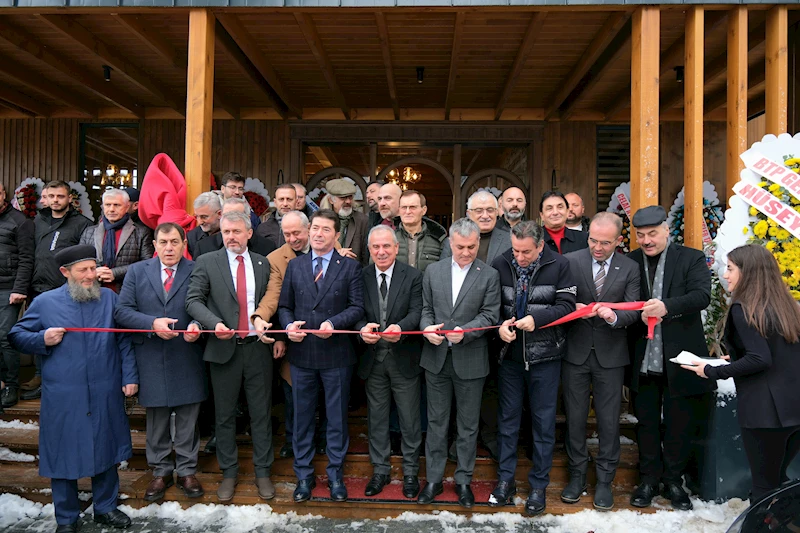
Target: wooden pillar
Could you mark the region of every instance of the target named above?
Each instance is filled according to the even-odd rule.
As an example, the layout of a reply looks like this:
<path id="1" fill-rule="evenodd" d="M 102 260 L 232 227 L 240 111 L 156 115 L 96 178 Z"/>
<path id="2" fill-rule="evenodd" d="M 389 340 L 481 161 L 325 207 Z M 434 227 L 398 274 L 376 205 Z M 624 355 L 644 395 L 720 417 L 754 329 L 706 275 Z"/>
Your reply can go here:
<path id="1" fill-rule="evenodd" d="M 370 179 L 370 184 L 376 180 L 377 172 L 377 163 L 378 147 L 377 143 L 370 143 L 369 161 L 370 169 L 369 167 Z"/>
<path id="2" fill-rule="evenodd" d="M 453 185 L 452 189 L 453 195 L 453 221 L 464 216 L 465 216 L 465 208 L 464 204 L 465 200 L 462 196 L 461 179 L 461 144 L 455 144 L 453 147 Z"/>
<path id="3" fill-rule="evenodd" d="M 739 181 L 741 172 L 744 166 L 739 156 L 747 149 L 747 137 L 748 47 L 748 11 L 746 6 L 737 6 L 732 9 L 728 15 L 727 60 L 727 130 L 726 181 L 725 200 L 729 202 L 730 198 L 733 194 L 733 186 Z"/>
<path id="4" fill-rule="evenodd" d="M 187 205 L 191 205 L 195 198 L 201 193 L 209 190 L 210 185 L 214 66 L 215 28 L 215 18 L 210 10 L 199 8 L 190 10 L 189 19 L 188 63 L 187 72 L 186 153 L 185 173 L 188 189 Z"/>
<path id="5" fill-rule="evenodd" d="M 684 185 L 685 195 L 684 218 L 684 244 L 689 247 L 702 250 L 703 246 L 703 120 L 704 76 L 704 10 L 701 5 L 688 8 L 686 19 L 685 49 L 684 116 Z"/>
<path id="6" fill-rule="evenodd" d="M 659 188 L 658 176 L 659 158 L 659 85 L 660 63 L 660 12 L 658 6 L 641 6 L 635 11 L 632 20 L 631 142 L 630 159 L 631 195 L 632 213 L 640 208 L 658 204 L 659 200 L 658 194 Z M 632 247 L 636 246 L 635 237 L 631 242 Z"/>
<path id="7" fill-rule="evenodd" d="M 767 12 L 766 35 L 766 132 L 777 135 L 787 131 L 788 83 L 788 11 L 786 5 L 776 5 Z"/>

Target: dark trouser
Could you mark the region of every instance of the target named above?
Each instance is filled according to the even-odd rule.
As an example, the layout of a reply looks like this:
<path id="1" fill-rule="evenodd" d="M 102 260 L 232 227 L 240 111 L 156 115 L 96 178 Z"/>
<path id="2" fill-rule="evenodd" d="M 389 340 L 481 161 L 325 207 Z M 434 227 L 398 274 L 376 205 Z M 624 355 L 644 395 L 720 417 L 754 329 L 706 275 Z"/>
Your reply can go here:
<path id="1" fill-rule="evenodd" d="M 292 443 L 294 431 L 294 404 L 292 392 L 292 386 L 282 378 L 281 381 L 285 402 L 284 406 L 285 410 L 284 414 L 285 420 L 285 442 Z M 315 442 L 321 441 L 325 443 L 327 427 L 327 421 L 324 398 L 320 398 L 317 407 L 319 415 L 316 425 L 315 432 Z"/>
<path id="2" fill-rule="evenodd" d="M 514 482 L 517 463 L 517 449 L 526 389 L 530 408 L 533 441 L 532 454 L 533 465 L 528 476 L 530 488 L 543 489 L 549 485 L 549 475 L 552 465 L 555 435 L 556 410 L 561 364 L 560 360 L 534 364 L 526 371 L 523 363 L 507 359 L 500 365 L 498 373 L 499 382 L 498 435 L 499 458 L 498 475 L 499 481 Z"/>
<path id="3" fill-rule="evenodd" d="M 312 462 L 315 452 L 314 441 L 316 410 L 319 393 L 319 385 L 321 380 L 325 399 L 327 419 L 327 452 L 328 460 L 327 473 L 330 480 L 342 480 L 344 459 L 349 445 L 348 416 L 349 391 L 354 365 L 328 369 L 310 369 L 298 367 L 291 363 L 290 367 L 294 408 L 294 433 L 293 437 L 294 469 L 297 479 L 304 480 L 314 476 L 314 468 Z"/>
<path id="4" fill-rule="evenodd" d="M 389 475 L 391 470 L 390 456 L 389 417 L 391 399 L 395 400 L 402 440 L 401 445 L 403 457 L 403 476 L 418 476 L 421 438 L 420 419 L 420 375 L 410 378 L 402 375 L 393 355 L 387 355 L 383 362 L 375 360 L 366 382 L 366 392 L 368 412 L 369 453 L 375 474 Z"/>
<path id="5" fill-rule="evenodd" d="M 219 465 L 225 478 L 236 478 L 238 474 L 238 449 L 236 443 L 236 412 L 240 389 L 243 385 L 248 404 L 251 426 L 254 470 L 256 477 L 268 477 L 274 458 L 272 438 L 271 408 L 272 398 L 271 390 L 267 390 L 272 382 L 273 360 L 270 352 L 259 341 L 244 345 L 237 345 L 230 360 L 223 364 L 211 363 L 210 371 L 215 397 L 215 430 L 217 441 L 216 453 Z"/>
<path id="6" fill-rule="evenodd" d="M 498 367 L 492 356 L 490 359 L 490 373 L 487 377 L 484 386 L 482 397 L 480 420 L 480 438 L 486 447 L 496 447 L 498 438 L 498 416 L 499 400 Z"/>
<path id="7" fill-rule="evenodd" d="M 57 525 L 66 525 L 74 523 L 78 520 L 81 511 L 78 491 L 77 480 L 61 479 L 52 478 L 51 483 L 52 495 Z M 109 469 L 92 477 L 92 496 L 94 515 L 106 514 L 116 509 L 119 487 L 119 478 L 116 464 Z"/>
<path id="8" fill-rule="evenodd" d="M 624 367 L 612 368 L 603 368 L 598 362 L 595 351 L 592 349 L 586 361 L 583 365 L 574 365 L 565 360 L 562 363 L 562 375 L 563 393 L 567 426 L 566 450 L 568 455 L 570 472 L 586 475 L 589 458 L 586 443 L 586 427 L 590 404 L 590 389 L 593 393 L 599 440 L 599 451 L 595 459 L 598 482 L 611 483 L 614 479 L 620 456 L 619 423 L 624 375 Z"/>
<path id="9" fill-rule="evenodd" d="M 641 482 L 656 484 L 660 482 L 682 484 L 682 476 L 690 457 L 692 442 L 706 417 L 711 397 L 710 393 L 680 397 L 671 397 L 666 378 L 662 376 L 640 375 L 638 390 L 631 395 L 637 422 L 637 438 L 638 444 Z M 662 416 L 662 404 L 665 430 L 663 442 L 660 427 Z"/>
<path id="10" fill-rule="evenodd" d="M 744 446 L 750 467 L 752 478 L 751 504 L 759 500 L 788 480 L 787 469 L 800 450 L 800 426 L 784 428 L 742 428 L 741 432 Z"/>
<path id="11" fill-rule="evenodd" d="M 8 333 L 17 321 L 21 306 L 18 304 L 13 305 L 9 304 L 9 298 L 12 290 L 0 290 L 0 381 L 5 382 L 6 386 L 17 388 L 19 385 L 20 354 L 11 347 L 7 337 Z"/>
<path id="12" fill-rule="evenodd" d="M 175 468 L 179 477 L 194 475 L 196 471 L 199 449 L 199 433 L 197 425 L 197 420 L 200 409 L 200 402 L 173 407 L 147 407 L 146 412 L 146 455 L 148 464 L 153 470 L 154 476 L 171 477 Z M 173 439 L 170 433 L 171 414 L 175 412 L 175 433 Z M 175 463 L 172 459 L 173 443 L 176 457 Z"/>

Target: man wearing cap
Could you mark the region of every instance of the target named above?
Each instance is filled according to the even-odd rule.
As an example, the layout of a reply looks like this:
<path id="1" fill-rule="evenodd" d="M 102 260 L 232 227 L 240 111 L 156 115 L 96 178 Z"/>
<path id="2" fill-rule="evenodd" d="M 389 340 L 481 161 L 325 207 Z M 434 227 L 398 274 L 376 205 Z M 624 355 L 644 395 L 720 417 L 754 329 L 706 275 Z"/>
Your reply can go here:
<path id="1" fill-rule="evenodd" d="M 716 388 L 715 382 L 685 371 L 669 360 L 685 350 L 703 358 L 708 355 L 700 313 L 710 304 L 711 277 L 703 252 L 669 242 L 669 230 L 664 209 L 658 205 L 638 209 L 632 219 L 639 248 L 628 256 L 639 264 L 641 281 L 640 299 L 646 302 L 641 314 L 641 321 L 629 328 L 632 364 L 630 385 L 634 412 L 637 419 L 637 437 L 639 453 L 640 484 L 631 497 L 631 505 L 638 507 L 648 507 L 659 489 L 659 483 L 664 482 L 664 494 L 677 510 L 691 510 L 693 505 L 682 487 L 682 476 L 688 462 L 693 440 L 698 437 L 702 438 L 701 424 L 707 417 L 711 391 Z M 659 319 L 652 340 L 646 338 L 648 316 Z M 661 430 L 662 411 L 665 430 L 662 442 Z"/>
<path id="2" fill-rule="evenodd" d="M 339 216 L 340 224 L 340 232 L 338 242 L 341 247 L 338 251 L 343 256 L 352 258 L 364 265 L 368 262 L 369 256 L 366 246 L 368 227 L 367 216 L 360 212 L 353 210 L 353 200 L 357 189 L 355 184 L 351 181 L 346 179 L 335 179 L 327 182 L 326 187 L 332 209 Z"/>
<path id="3" fill-rule="evenodd" d="M 78 245 L 60 250 L 54 257 L 68 283 L 37 297 L 8 335 L 17 350 L 41 355 L 43 396 L 40 411 L 39 453 L 39 475 L 50 478 L 58 533 L 77 531 L 81 506 L 78 498 L 77 479 L 91 476 L 95 522 L 122 529 L 130 525 L 130 518 L 117 509 L 119 482 L 117 464 L 131 456 L 132 448 L 129 426 L 123 398 L 138 392 L 138 374 L 129 336 L 109 333 L 67 332 L 64 328 L 115 328 L 114 310 L 118 297 L 113 291 L 101 288 L 98 279 L 94 246 Z"/>
<path id="4" fill-rule="evenodd" d="M 128 195 L 130 202 L 129 206 L 128 213 L 130 217 L 135 223 L 142 224 L 142 222 L 139 216 L 138 211 L 139 207 L 140 191 L 132 187 L 126 187 L 122 188 Z"/>

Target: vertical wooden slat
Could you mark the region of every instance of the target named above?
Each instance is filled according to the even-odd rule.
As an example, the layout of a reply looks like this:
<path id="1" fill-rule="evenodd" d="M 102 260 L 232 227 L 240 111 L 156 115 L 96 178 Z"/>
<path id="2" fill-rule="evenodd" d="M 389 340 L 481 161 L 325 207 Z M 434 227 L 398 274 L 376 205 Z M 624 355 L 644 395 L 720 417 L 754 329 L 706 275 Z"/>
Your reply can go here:
<path id="1" fill-rule="evenodd" d="M 703 248 L 703 125 L 704 69 L 704 10 L 702 6 L 693 6 L 688 9 L 686 19 L 685 50 L 684 117 L 684 184 L 685 196 L 684 219 L 684 244 L 695 249 Z"/>
<path id="2" fill-rule="evenodd" d="M 767 12 L 766 41 L 766 132 L 777 135 L 787 131 L 788 83 L 788 10 L 786 5 L 776 5 Z"/>
<path id="3" fill-rule="evenodd" d="M 461 144 L 455 144 L 453 148 L 453 185 L 452 189 L 453 195 L 453 220 L 463 217 L 466 209 L 464 205 L 463 205 L 466 199 L 463 196 L 461 188 L 461 160 L 462 148 Z"/>

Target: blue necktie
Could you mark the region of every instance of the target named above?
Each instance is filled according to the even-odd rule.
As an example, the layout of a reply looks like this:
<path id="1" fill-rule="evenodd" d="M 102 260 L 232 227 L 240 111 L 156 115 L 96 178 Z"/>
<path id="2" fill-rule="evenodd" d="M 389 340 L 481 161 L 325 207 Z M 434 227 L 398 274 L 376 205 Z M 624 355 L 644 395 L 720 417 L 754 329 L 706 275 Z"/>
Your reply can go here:
<path id="1" fill-rule="evenodd" d="M 322 263 L 323 259 L 322 257 L 316 257 L 316 264 L 314 270 L 314 278 L 316 283 L 320 284 L 324 278 L 323 271 Z"/>

